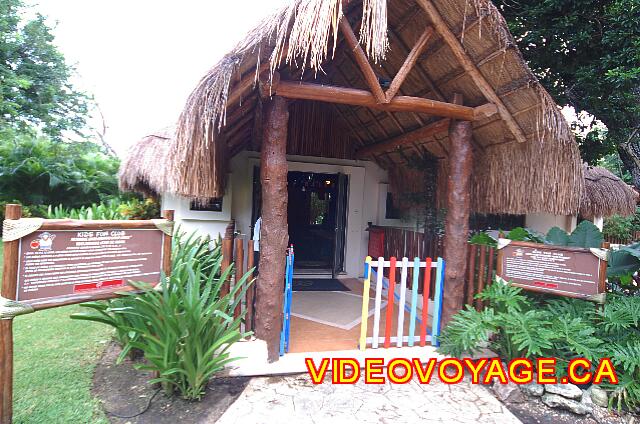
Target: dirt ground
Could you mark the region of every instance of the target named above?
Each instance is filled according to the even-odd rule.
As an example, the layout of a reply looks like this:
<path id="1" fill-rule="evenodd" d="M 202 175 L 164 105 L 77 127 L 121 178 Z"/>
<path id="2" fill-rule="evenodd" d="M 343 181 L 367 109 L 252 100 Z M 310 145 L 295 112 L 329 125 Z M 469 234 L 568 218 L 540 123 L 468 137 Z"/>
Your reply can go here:
<path id="1" fill-rule="evenodd" d="M 93 383 L 93 394 L 102 402 L 102 407 L 110 421 L 115 424 L 169 424 L 214 423 L 238 397 L 249 382 L 250 378 L 221 378 L 212 380 L 207 387 L 206 393 L 201 402 L 192 402 L 183 400 L 177 397 L 169 398 L 149 385 L 150 373 L 146 371 L 141 371 L 134 368 L 135 363 L 127 359 L 122 365 L 114 365 L 120 350 L 116 343 L 111 343 L 107 348 L 96 368 Z M 152 400 L 148 409 L 140 415 L 136 416 L 148 406 L 150 398 Z"/>
<path id="2" fill-rule="evenodd" d="M 579 416 L 570 412 L 548 407 L 536 398 L 529 398 L 525 403 L 508 403 L 504 404 L 509 410 L 512 413 L 525 424 L 608 424 L 629 423 L 632 418 L 631 415 L 619 416 L 612 412 L 600 409 L 596 415 Z"/>

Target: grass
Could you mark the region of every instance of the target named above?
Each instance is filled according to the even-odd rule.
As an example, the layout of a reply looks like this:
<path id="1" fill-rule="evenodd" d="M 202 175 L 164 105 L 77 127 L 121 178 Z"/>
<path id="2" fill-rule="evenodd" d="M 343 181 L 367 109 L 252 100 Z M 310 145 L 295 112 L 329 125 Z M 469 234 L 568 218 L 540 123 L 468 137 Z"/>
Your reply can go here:
<path id="1" fill-rule="evenodd" d="M 82 308 L 75 306 L 57 308 L 17 317 L 14 322 L 14 423 L 109 423 L 97 402 L 91 393 L 92 377 L 95 366 L 105 345 L 111 337 L 112 332 L 107 326 L 81 321 L 70 320 L 68 315 Z M 0 243 L 0 258 L 2 254 L 2 247 Z"/>

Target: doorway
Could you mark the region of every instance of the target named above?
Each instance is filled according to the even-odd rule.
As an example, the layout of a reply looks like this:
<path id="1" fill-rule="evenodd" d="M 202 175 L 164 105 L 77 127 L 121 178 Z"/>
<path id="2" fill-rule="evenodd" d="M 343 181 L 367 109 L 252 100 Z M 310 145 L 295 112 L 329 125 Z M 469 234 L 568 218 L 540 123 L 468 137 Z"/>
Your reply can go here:
<path id="1" fill-rule="evenodd" d="M 292 171 L 288 173 L 288 222 L 290 243 L 293 244 L 296 256 L 296 273 L 324 274 L 335 276 L 344 270 L 344 259 L 348 180 L 345 174 L 330 174 Z"/>

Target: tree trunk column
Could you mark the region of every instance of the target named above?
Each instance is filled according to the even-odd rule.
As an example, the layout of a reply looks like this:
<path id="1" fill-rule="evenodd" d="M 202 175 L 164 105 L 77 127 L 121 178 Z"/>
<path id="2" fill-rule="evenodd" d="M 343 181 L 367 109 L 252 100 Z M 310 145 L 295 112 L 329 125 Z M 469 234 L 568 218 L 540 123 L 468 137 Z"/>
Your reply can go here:
<path id="1" fill-rule="evenodd" d="M 286 149 L 289 112 L 286 99 L 276 97 L 265 104 L 263 126 L 263 137 L 261 151 L 261 166 L 260 175 L 262 187 L 262 203 L 261 214 L 262 220 L 259 245 L 260 255 L 259 273 L 257 283 L 255 313 L 256 328 L 255 329 L 256 337 L 266 341 L 268 348 L 268 356 L 271 363 L 279 358 L 279 342 L 282 325 L 284 276 L 285 272 L 285 256 L 288 240 L 287 206 L 288 202 Z"/>
<path id="2" fill-rule="evenodd" d="M 472 124 L 468 121 L 453 121 L 450 128 L 449 174 L 448 187 L 447 212 L 445 226 L 444 258 L 446 262 L 443 307 L 443 325 L 447 324 L 453 315 L 463 307 L 464 302 L 465 276 L 467 267 L 468 235 L 471 198 L 472 150 L 471 140 L 472 134 Z"/>

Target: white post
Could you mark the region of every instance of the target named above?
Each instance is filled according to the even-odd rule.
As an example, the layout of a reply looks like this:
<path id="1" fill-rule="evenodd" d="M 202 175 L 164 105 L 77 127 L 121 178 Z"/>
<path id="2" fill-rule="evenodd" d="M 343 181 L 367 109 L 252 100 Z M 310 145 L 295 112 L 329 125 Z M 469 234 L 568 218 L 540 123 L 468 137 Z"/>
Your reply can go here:
<path id="1" fill-rule="evenodd" d="M 602 216 L 598 216 L 600 217 L 596 217 L 593 219 L 593 223 L 598 227 L 600 231 L 603 231 L 603 228 L 604 220 Z"/>

